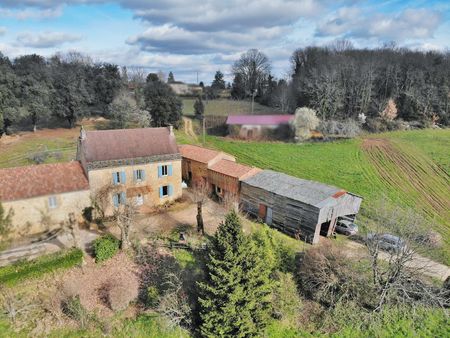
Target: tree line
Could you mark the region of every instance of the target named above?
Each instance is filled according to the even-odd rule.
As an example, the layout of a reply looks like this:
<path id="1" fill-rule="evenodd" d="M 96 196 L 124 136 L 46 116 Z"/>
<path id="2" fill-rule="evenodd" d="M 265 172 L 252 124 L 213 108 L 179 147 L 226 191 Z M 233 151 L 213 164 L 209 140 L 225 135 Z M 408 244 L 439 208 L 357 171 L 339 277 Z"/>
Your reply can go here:
<path id="1" fill-rule="evenodd" d="M 431 51 L 425 52 L 396 47 L 393 43 L 377 49 L 356 49 L 347 41 L 339 41 L 325 47 L 309 47 L 297 49 L 291 56 L 291 76 L 287 79 L 276 80 L 271 74 L 270 60 L 262 53 L 257 50 L 250 50 L 242 55 L 234 64 L 232 68 L 234 77 L 231 92 L 232 97 L 236 99 L 249 98 L 253 95 L 258 102 L 278 109 L 285 113 L 293 113 L 297 107 L 307 107 L 315 109 L 322 120 L 335 120 L 356 119 L 362 114 L 369 118 L 378 118 L 388 105 L 394 105 L 398 118 L 407 121 L 432 122 L 446 125 L 450 124 L 450 53 Z"/>

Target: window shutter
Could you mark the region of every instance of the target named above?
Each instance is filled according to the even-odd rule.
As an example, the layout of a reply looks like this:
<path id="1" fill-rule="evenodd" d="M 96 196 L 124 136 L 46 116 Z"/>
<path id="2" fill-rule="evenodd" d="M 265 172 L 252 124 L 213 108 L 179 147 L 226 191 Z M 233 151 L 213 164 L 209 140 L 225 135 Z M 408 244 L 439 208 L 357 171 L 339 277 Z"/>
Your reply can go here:
<path id="1" fill-rule="evenodd" d="M 170 197 L 173 193 L 173 186 L 172 185 L 168 185 L 168 194 Z"/>
<path id="2" fill-rule="evenodd" d="M 113 174 L 112 172 L 113 184 L 116 185 L 117 185 L 118 181 L 117 183 L 117 177 L 115 171 Z"/>
<path id="3" fill-rule="evenodd" d="M 146 180 L 145 171 L 143 168 L 141 171 L 141 177 L 144 182 L 145 178 Z"/>
<path id="4" fill-rule="evenodd" d="M 121 192 L 120 195 L 122 205 L 123 204 L 127 203 L 126 202 L 126 194 L 125 192 Z"/>
<path id="5" fill-rule="evenodd" d="M 118 199 L 118 195 L 116 194 L 114 194 L 113 197 L 113 202 L 115 207 L 118 207 L 119 203 Z"/>
<path id="6" fill-rule="evenodd" d="M 162 177 L 162 166 L 160 165 L 158 165 L 158 176 L 159 178 Z"/>
<path id="7" fill-rule="evenodd" d="M 159 190 L 159 195 L 161 199 L 163 196 L 163 187 L 160 187 Z"/>
<path id="8" fill-rule="evenodd" d="M 173 171 L 172 166 L 172 164 L 169 164 L 168 167 L 168 176 L 172 176 Z"/>
<path id="9" fill-rule="evenodd" d="M 125 171 L 122 171 L 121 174 L 121 183 L 124 184 L 126 183 L 126 176 Z"/>
<path id="10" fill-rule="evenodd" d="M 133 177 L 134 181 L 137 181 L 137 170 L 133 170 Z"/>

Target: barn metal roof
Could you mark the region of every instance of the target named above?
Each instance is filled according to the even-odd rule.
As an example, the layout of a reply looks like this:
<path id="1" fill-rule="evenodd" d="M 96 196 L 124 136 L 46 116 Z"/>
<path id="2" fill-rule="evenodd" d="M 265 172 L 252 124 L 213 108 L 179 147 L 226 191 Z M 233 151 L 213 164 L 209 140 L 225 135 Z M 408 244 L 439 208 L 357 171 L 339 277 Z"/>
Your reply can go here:
<path id="1" fill-rule="evenodd" d="M 230 115 L 227 119 L 226 124 L 231 125 L 273 125 L 288 124 L 294 117 L 294 115 L 286 115 L 288 114 L 283 115 Z"/>
<path id="2" fill-rule="evenodd" d="M 281 173 L 269 170 L 264 170 L 243 181 L 246 184 L 258 188 L 295 200 L 314 206 L 321 207 L 320 202 L 332 197 L 339 195 L 338 193 L 344 191 L 336 187 L 313 181 L 298 178 Z"/>

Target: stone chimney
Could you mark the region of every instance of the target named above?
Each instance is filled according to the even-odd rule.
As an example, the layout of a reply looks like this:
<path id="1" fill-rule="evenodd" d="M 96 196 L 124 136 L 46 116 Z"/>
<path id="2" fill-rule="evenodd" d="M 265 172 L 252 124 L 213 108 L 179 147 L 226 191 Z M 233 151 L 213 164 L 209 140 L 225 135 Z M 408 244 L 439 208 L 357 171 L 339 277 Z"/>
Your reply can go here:
<path id="1" fill-rule="evenodd" d="M 80 131 L 80 140 L 85 140 L 86 138 L 86 132 L 83 126 L 81 126 Z"/>
<path id="2" fill-rule="evenodd" d="M 173 127 L 174 126 L 170 125 L 168 127 L 170 136 L 174 136 Z"/>

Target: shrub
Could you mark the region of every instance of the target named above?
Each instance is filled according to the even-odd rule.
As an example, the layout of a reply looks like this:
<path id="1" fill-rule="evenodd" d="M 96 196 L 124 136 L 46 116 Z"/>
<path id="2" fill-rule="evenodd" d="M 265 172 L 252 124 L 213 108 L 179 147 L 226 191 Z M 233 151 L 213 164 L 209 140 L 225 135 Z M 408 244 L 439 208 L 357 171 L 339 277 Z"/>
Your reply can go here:
<path id="1" fill-rule="evenodd" d="M 113 311 L 120 311 L 126 309 L 130 303 L 137 298 L 137 288 L 130 287 L 125 281 L 119 281 L 109 286 L 108 301 L 110 306 Z"/>
<path id="2" fill-rule="evenodd" d="M 351 138 L 355 137 L 361 133 L 361 129 L 358 122 L 353 119 L 347 119 L 343 121 L 329 120 L 321 121 L 318 129 L 325 135 L 331 135 Z"/>
<path id="3" fill-rule="evenodd" d="M 90 317 L 89 313 L 88 312 L 83 306 L 80 301 L 80 300 L 79 296 L 75 296 L 67 299 L 63 304 L 63 311 L 66 315 L 75 320 L 78 322 L 81 328 L 86 328 L 88 323 L 89 323 Z"/>
<path id="4" fill-rule="evenodd" d="M 55 253 L 56 254 L 47 255 L 31 261 L 19 262 L 12 265 L 0 268 L 0 284 L 4 284 L 12 286 L 26 279 L 39 277 L 49 272 L 64 268 L 66 269 L 81 263 L 83 258 L 83 252 L 79 249 L 74 248 L 67 251 Z"/>
<path id="5" fill-rule="evenodd" d="M 115 255 L 119 249 L 120 245 L 120 241 L 111 234 L 107 234 L 99 238 L 94 241 L 94 250 L 95 258 L 97 263 L 107 260 Z"/>
<path id="6" fill-rule="evenodd" d="M 301 300 L 297 291 L 297 289 L 292 273 L 287 273 L 277 272 L 276 275 L 277 285 L 272 294 L 272 299 L 273 317 L 277 319 L 281 320 L 292 326 L 296 324 L 300 309 L 301 305 Z"/>
<path id="7" fill-rule="evenodd" d="M 150 307 L 153 307 L 157 305 L 158 303 L 159 294 L 159 290 L 154 286 L 150 286 L 147 288 L 146 299 L 146 305 Z"/>

